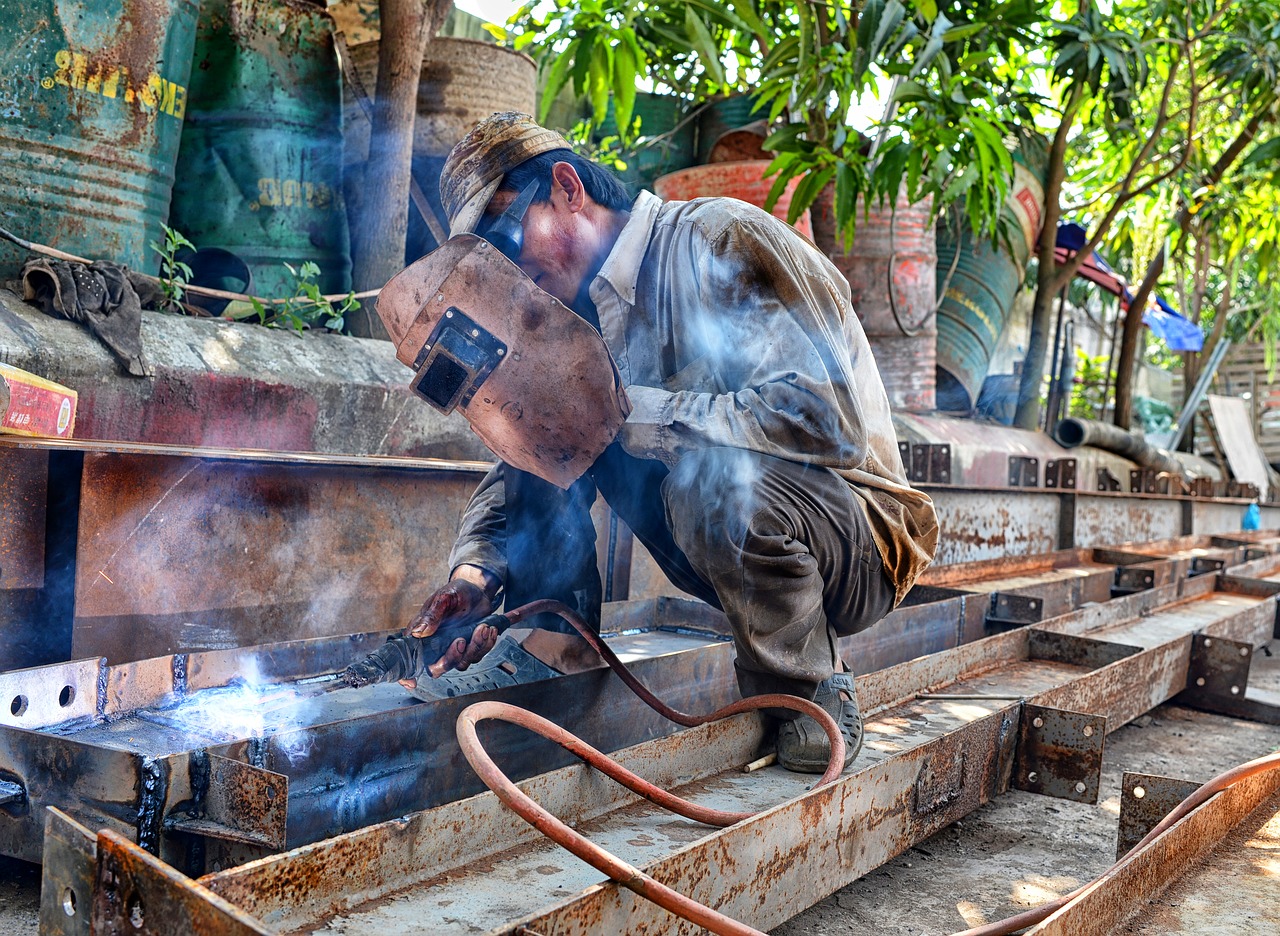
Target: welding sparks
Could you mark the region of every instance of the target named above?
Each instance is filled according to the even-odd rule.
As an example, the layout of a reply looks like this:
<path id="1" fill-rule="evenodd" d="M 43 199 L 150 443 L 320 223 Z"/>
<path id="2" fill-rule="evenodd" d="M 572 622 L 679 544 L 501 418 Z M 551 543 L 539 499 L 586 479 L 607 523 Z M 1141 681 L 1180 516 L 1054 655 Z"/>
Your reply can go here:
<path id="1" fill-rule="evenodd" d="M 202 690 L 164 713 L 167 723 L 191 733 L 230 740 L 271 737 L 272 748 L 292 761 L 310 751 L 312 739 L 310 732 L 301 729 L 308 727 L 313 708 L 327 687 L 272 684 L 261 674 L 256 660 L 251 658 L 244 665 L 242 673 L 227 686 Z"/>
<path id="2" fill-rule="evenodd" d="M 99 570 L 98 575 L 105 579 L 110 584 L 114 585 L 114 582 L 107 576 L 103 570 Z"/>

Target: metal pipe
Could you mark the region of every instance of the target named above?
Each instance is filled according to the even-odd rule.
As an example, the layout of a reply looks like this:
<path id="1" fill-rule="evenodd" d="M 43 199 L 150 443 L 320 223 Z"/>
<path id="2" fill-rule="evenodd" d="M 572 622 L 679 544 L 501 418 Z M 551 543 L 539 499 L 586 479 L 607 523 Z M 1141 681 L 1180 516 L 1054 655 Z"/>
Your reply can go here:
<path id="1" fill-rule="evenodd" d="M 1146 468 L 1150 468 L 1183 476 L 1186 472 L 1181 462 L 1167 452 L 1152 445 L 1139 436 L 1107 423 L 1075 417 L 1070 417 L 1058 423 L 1056 436 L 1058 442 L 1067 448 L 1089 445 L 1119 454 Z"/>

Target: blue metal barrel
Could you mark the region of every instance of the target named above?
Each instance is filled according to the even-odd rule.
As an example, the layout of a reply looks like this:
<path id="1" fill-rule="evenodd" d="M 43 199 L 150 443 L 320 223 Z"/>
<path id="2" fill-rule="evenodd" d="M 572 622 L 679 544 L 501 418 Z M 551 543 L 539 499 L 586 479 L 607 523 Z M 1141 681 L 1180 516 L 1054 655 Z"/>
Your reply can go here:
<path id="1" fill-rule="evenodd" d="M 21 236 L 78 255 L 121 262 L 140 270 L 156 272 L 159 259 L 148 247 L 168 217 L 175 162 L 188 98 L 188 84 L 198 5 L 197 0 L 152 0 L 124 4 L 93 0 L 0 0 L 0 147 L 4 165 L 0 177 L 0 225 Z M 26 252 L 0 241 L 0 275 L 15 276 Z"/>
<path id="2" fill-rule="evenodd" d="M 977 399 L 1033 251 L 1042 222 L 1044 206 L 1043 180 L 1048 153 L 1040 139 L 1030 138 L 1015 155 L 1015 178 L 1003 210 L 1003 225 L 1011 234 L 1011 247 L 1001 243 L 994 246 L 990 237 L 974 238 L 965 220 L 957 226 L 945 215 L 937 227 L 937 280 L 940 299 L 937 320 L 937 407 L 946 411 L 970 411 Z"/>
<path id="3" fill-rule="evenodd" d="M 204 0 L 200 10 L 186 126 L 178 159 L 171 224 L 199 247 L 224 248 L 242 257 L 252 270 L 256 293 L 272 297 L 292 295 L 296 283 L 283 264 L 317 263 L 321 271 L 319 284 L 326 293 L 350 289 L 350 250 L 342 193 L 342 90 L 332 20 L 323 9 L 301 0 Z"/>

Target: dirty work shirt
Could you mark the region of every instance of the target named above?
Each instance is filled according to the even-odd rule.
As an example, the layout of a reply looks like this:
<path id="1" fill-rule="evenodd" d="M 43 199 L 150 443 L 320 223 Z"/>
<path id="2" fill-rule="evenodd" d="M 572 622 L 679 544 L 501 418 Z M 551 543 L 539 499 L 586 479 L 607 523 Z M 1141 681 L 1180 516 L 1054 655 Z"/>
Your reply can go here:
<path id="1" fill-rule="evenodd" d="M 887 399 L 866 338 L 851 308 L 846 281 L 824 256 L 790 227 L 757 208 L 727 198 L 665 203 L 647 192 L 638 197 L 614 247 L 589 288 L 605 342 L 616 361 L 633 408 L 618 440 L 627 455 L 673 467 L 689 452 L 732 448 L 832 470 L 862 506 L 897 604 L 932 557 L 938 534 L 932 501 L 908 484 L 899 456 Z M 507 581 L 506 487 L 512 470 L 500 464 L 482 483 L 464 515 L 450 565 L 474 564 Z M 735 481 L 751 485 L 750 466 Z M 590 502 L 571 488 L 570 499 Z"/>

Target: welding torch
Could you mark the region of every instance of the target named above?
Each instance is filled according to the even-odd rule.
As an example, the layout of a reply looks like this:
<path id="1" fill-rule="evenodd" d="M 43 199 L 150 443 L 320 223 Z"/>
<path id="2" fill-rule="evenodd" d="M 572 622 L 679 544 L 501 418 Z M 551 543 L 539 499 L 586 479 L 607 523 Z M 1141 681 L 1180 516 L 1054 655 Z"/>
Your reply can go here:
<path id="1" fill-rule="evenodd" d="M 493 613 L 478 622 L 462 620 L 441 624 L 433 634 L 425 637 L 416 637 L 406 634 L 388 638 L 387 642 L 362 660 L 351 664 L 341 673 L 339 685 L 332 687 L 363 687 L 371 684 L 415 678 L 425 671 L 431 670 L 433 676 L 441 675 L 432 669 L 458 638 L 469 640 L 476 629 L 483 625 L 494 627 L 499 636 L 515 623 L 511 614 Z"/>

